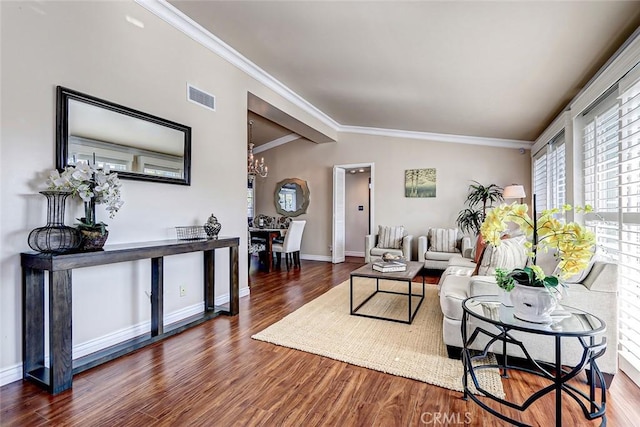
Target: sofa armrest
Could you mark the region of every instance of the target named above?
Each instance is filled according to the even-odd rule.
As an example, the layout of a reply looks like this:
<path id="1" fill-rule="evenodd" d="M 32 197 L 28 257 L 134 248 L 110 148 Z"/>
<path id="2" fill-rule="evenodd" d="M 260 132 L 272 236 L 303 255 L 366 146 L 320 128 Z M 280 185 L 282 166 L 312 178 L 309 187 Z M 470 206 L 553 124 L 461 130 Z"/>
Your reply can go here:
<path id="1" fill-rule="evenodd" d="M 472 259 L 472 256 L 473 246 L 471 238 L 469 236 L 465 236 L 462 238 L 461 247 L 461 252 L 463 257 L 465 258 Z"/>
<path id="2" fill-rule="evenodd" d="M 403 257 L 404 255 L 405 260 L 410 261 L 411 261 L 412 251 L 412 243 L 413 237 L 412 235 L 408 235 L 403 238 L 402 245 Z"/>
<path id="3" fill-rule="evenodd" d="M 419 236 L 418 240 L 417 259 L 420 262 L 425 262 L 425 254 L 427 250 L 427 236 Z"/>
<path id="4" fill-rule="evenodd" d="M 370 250 L 376 246 L 377 234 L 371 234 L 365 236 L 365 260 L 366 264 L 371 262 L 371 257 Z"/>
<path id="5" fill-rule="evenodd" d="M 473 271 L 476 267 L 476 264 L 472 259 L 466 258 L 460 255 L 455 255 L 448 261 L 448 266 L 463 267 L 469 268 Z"/>
<path id="6" fill-rule="evenodd" d="M 582 283 L 585 287 L 591 291 L 612 292 L 617 292 L 618 288 L 618 268 L 617 264 L 607 262 L 595 261 L 589 273 Z"/>
<path id="7" fill-rule="evenodd" d="M 485 295 L 498 295 L 499 288 L 497 284 L 494 276 L 471 276 L 469 296 Z"/>

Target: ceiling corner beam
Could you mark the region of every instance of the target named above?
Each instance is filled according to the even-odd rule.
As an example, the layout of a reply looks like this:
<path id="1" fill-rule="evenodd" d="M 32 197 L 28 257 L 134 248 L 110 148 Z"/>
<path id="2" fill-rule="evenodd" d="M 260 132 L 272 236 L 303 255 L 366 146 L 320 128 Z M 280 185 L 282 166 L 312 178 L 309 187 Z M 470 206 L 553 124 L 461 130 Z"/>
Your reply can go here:
<path id="1" fill-rule="evenodd" d="M 265 118 L 293 132 L 306 139 L 315 143 L 320 143 L 335 142 L 335 140 L 281 110 L 253 94 L 248 91 L 248 101 L 247 105 L 248 110 Z"/>

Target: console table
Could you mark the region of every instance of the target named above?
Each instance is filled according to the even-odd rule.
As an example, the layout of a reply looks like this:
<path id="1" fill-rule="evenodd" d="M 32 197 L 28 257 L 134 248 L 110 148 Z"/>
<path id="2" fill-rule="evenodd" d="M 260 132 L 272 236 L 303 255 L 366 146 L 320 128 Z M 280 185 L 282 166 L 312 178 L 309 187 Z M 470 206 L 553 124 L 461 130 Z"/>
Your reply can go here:
<path id="1" fill-rule="evenodd" d="M 56 394 L 72 387 L 72 376 L 78 373 L 180 332 L 221 314 L 233 316 L 238 314 L 239 308 L 238 253 L 239 237 L 220 237 L 216 239 L 188 240 L 170 240 L 108 245 L 101 251 L 60 254 L 46 254 L 31 252 L 21 254 L 23 303 L 22 307 L 23 327 L 23 378 L 37 384 L 52 393 Z M 151 325 L 150 332 L 72 361 L 72 269 L 138 260 L 151 259 Z M 169 325 L 163 324 L 163 256 L 203 251 L 204 269 L 204 312 Z M 229 300 L 228 308 L 214 305 L 215 297 L 215 249 L 229 248 Z M 48 331 L 49 335 L 49 368 L 45 367 L 45 310 L 44 271 L 49 271 Z"/>

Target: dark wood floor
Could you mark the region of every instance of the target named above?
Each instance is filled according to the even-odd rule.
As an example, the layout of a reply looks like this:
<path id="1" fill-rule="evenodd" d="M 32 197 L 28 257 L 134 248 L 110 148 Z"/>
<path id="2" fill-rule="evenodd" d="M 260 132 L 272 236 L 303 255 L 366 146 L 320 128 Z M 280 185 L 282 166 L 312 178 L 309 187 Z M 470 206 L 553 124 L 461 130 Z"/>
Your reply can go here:
<path id="1" fill-rule="evenodd" d="M 161 342 L 75 376 L 73 389 L 52 397 L 30 383 L 16 382 L 0 388 L 0 425 L 5 426 L 31 426 L 50 425 L 83 426 L 227 426 L 235 425 L 294 426 L 399 426 L 444 425 L 498 426 L 506 424 L 485 413 L 473 403 L 462 401 L 460 393 L 290 349 L 252 340 L 251 336 L 348 278 L 350 272 L 362 264 L 359 259 L 351 259 L 340 265 L 302 260 L 302 270 L 276 271 L 268 274 L 253 271 L 250 278 L 251 296 L 241 300 L 240 315 L 232 318 L 220 317 Z M 608 394 L 607 413 L 610 426 L 631 426 L 640 424 L 640 391 L 624 374 L 618 373 Z M 553 398 L 549 397 L 531 408 L 522 419 L 533 425 L 545 426 L 554 425 Z M 512 378 L 504 382 L 506 394 L 516 397 L 526 395 L 540 380 L 529 375 L 513 373 Z M 564 425 L 599 425 L 584 420 L 581 411 L 570 402 L 565 402 Z"/>

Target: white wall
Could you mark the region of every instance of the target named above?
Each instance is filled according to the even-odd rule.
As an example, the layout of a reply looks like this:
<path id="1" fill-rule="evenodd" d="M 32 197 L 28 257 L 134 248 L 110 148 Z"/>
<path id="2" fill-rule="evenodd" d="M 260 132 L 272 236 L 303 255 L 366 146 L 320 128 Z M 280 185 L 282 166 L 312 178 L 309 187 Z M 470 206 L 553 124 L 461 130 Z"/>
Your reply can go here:
<path id="1" fill-rule="evenodd" d="M 369 186 L 370 172 L 366 171 L 362 173 L 358 172 L 354 174 L 346 173 L 345 180 L 345 251 L 347 255 L 356 256 L 364 256 L 364 240 L 369 231 Z M 358 210 L 358 206 L 363 206 L 363 211 Z"/>
<path id="2" fill-rule="evenodd" d="M 28 250 L 27 237 L 30 230 L 45 224 L 46 202 L 38 191 L 44 189 L 44 178 L 55 166 L 55 87 L 61 85 L 192 127 L 192 186 L 182 186 L 124 180 L 122 191 L 125 205 L 111 221 L 102 207 L 98 207 L 98 219 L 109 223 L 109 243 L 131 242 L 175 238 L 174 226 L 203 224 L 212 212 L 223 225 L 221 235 L 240 237 L 240 247 L 246 244 L 246 145 L 247 93 L 252 92 L 291 115 L 325 133 L 330 132 L 317 121 L 184 34 L 133 2 L 2 2 L 0 6 L 1 65 L 0 237 L 0 383 L 18 378 L 21 366 L 21 275 L 19 253 Z M 73 271 L 73 348 L 149 320 L 150 262 L 141 261 Z M 196 306 L 202 302 L 202 254 L 186 254 L 165 258 L 165 294 L 164 309 L 166 314 Z M 213 112 L 186 101 L 186 82 L 216 95 L 217 111 Z M 218 251 L 216 267 L 217 296 L 228 292 L 227 252 Z M 246 272 L 247 252 L 240 250 L 240 295 L 248 293 Z M 81 214 L 79 202 L 67 202 L 68 224 Z M 127 15 L 143 22 L 144 29 L 128 24 Z M 179 297 L 179 285 L 186 285 L 187 296 Z"/>
<path id="3" fill-rule="evenodd" d="M 462 208 L 470 185 L 474 179 L 485 185 L 494 184 L 504 186 L 514 183 L 524 184 L 527 194 L 530 194 L 531 173 L 530 152 L 525 150 L 522 154 L 518 149 L 406 139 L 402 138 L 348 133 L 339 133 L 337 143 L 315 144 L 305 140 L 295 141 L 261 153 L 269 167 L 269 176 L 256 182 L 257 212 L 274 215 L 273 194 L 276 183 L 285 178 L 295 177 L 308 181 L 311 197 L 307 213 L 299 218 L 308 220 L 301 249 L 303 256 L 318 259 L 329 259 L 332 228 L 332 175 L 333 165 L 374 163 L 374 223 L 371 231 L 376 231 L 378 225 L 403 224 L 408 233 L 413 235 L 416 247 L 418 236 L 425 235 L 429 227 L 453 227 L 458 213 Z M 437 168 L 437 198 L 405 198 L 404 193 L 404 175 L 406 169 Z"/>

